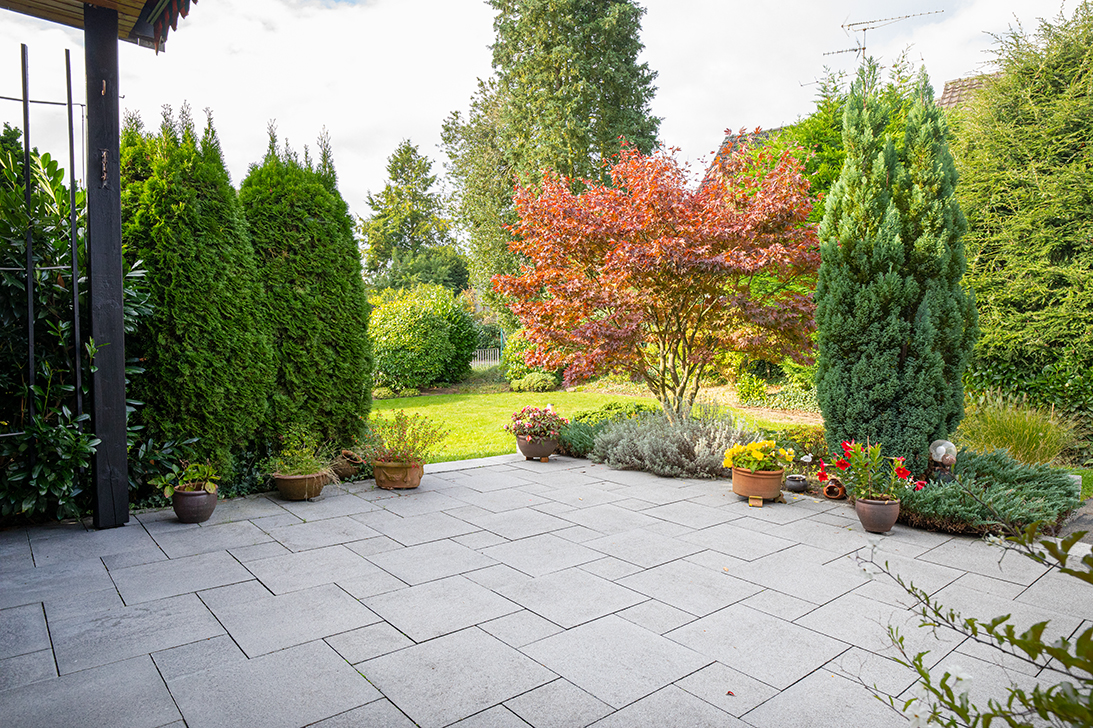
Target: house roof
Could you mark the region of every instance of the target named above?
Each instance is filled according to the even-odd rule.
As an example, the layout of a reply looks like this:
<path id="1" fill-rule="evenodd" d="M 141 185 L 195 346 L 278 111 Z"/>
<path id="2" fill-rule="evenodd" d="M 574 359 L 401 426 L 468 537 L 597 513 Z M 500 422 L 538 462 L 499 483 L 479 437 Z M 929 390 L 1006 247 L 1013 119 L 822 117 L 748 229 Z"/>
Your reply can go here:
<path id="1" fill-rule="evenodd" d="M 191 3 L 198 0 L 86 0 L 86 4 L 118 10 L 118 35 L 120 39 L 158 50 L 162 47 L 170 30 L 177 29 L 178 19 L 187 17 Z M 84 0 L 0 0 L 0 7 L 23 14 L 77 28 L 83 28 L 83 12 Z"/>
<path id="2" fill-rule="evenodd" d="M 969 102 L 977 91 L 984 87 L 996 75 L 980 75 L 976 76 L 957 79 L 946 82 L 942 95 L 937 101 L 937 105 L 946 110 L 950 110 Z"/>

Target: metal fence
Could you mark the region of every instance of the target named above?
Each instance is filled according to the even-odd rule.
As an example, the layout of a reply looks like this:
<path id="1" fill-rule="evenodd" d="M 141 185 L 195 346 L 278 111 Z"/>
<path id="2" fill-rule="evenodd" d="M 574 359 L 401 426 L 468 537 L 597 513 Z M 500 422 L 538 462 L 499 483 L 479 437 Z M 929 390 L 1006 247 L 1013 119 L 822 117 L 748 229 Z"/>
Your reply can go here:
<path id="1" fill-rule="evenodd" d="M 499 365 L 501 357 L 501 349 L 497 348 L 489 348 L 485 349 L 477 349 L 474 357 L 471 363 L 472 369 L 483 369 Z"/>

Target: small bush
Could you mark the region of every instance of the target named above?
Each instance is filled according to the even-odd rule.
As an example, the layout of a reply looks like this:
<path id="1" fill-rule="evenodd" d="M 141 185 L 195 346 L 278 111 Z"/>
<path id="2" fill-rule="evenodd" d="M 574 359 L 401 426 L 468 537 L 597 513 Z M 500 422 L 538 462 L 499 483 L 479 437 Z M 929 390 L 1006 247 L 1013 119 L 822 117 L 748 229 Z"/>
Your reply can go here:
<path id="1" fill-rule="evenodd" d="M 819 465 L 819 459 L 827 457 L 827 447 L 822 426 L 806 425 L 797 425 L 771 430 L 764 430 L 762 434 L 766 438 L 775 440 L 779 447 L 794 449 L 798 459 L 807 455 L 813 455 L 813 463 Z"/>
<path id="2" fill-rule="evenodd" d="M 510 386 L 513 392 L 546 392 L 554 390 L 557 387 L 558 383 L 554 376 L 550 374 L 541 372 L 532 372 L 519 380 L 511 382 Z"/>
<path id="3" fill-rule="evenodd" d="M 737 423 L 732 417 L 712 408 L 698 407 L 694 416 L 671 423 L 662 412 L 645 414 L 635 419 L 624 419 L 610 423 L 595 438 L 593 450 L 588 454 L 591 460 L 604 463 L 615 469 L 641 470 L 665 477 L 726 477 L 729 473 L 723 466 L 724 454 L 734 443 L 755 441 L 756 435 Z"/>
<path id="4" fill-rule="evenodd" d="M 415 397 L 420 396 L 421 392 L 417 389 L 411 387 L 400 390 L 398 394 L 399 397 Z"/>
<path id="5" fill-rule="evenodd" d="M 556 374 L 541 368 L 527 365 L 525 361 L 525 355 L 532 350 L 533 346 L 524 336 L 522 330 L 518 330 L 506 339 L 501 359 L 501 365 L 505 378 L 511 383 L 523 379 L 533 372 L 548 374 Z"/>
<path id="6" fill-rule="evenodd" d="M 658 405 L 640 401 L 625 402 L 610 402 L 595 410 L 584 410 L 577 413 L 573 416 L 572 421 L 593 425 L 602 422 L 607 422 L 625 419 L 634 419 L 646 413 L 659 412 L 662 408 Z"/>
<path id="7" fill-rule="evenodd" d="M 1049 463 L 1075 441 L 1075 425 L 1053 411 L 1031 406 L 1023 399 L 1008 398 L 997 394 L 987 394 L 966 405 L 966 414 L 955 436 L 958 445 L 983 453 L 1005 448 L 1014 459 L 1024 463 Z"/>
<path id="8" fill-rule="evenodd" d="M 736 383 L 736 390 L 739 403 L 743 406 L 749 406 L 762 407 L 767 405 L 766 381 L 749 372 L 741 372 L 737 378 Z"/>
<path id="9" fill-rule="evenodd" d="M 395 391 L 388 387 L 384 386 L 381 386 L 374 389 L 372 395 L 375 400 L 393 399 L 398 396 Z"/>
<path id="10" fill-rule="evenodd" d="M 901 497 L 900 521 L 912 526 L 954 533 L 984 533 L 993 532 L 999 519 L 1024 527 L 1039 520 L 1054 525 L 1080 504 L 1077 491 L 1068 473 L 1040 464 L 1029 465 L 1018 462 L 1001 450 L 985 454 L 964 450 L 959 453 L 953 472 L 961 482 L 931 483 L 919 491 L 907 490 Z M 976 492 L 983 503 L 978 502 L 965 491 Z"/>
<path id="11" fill-rule="evenodd" d="M 795 386 L 787 386 L 776 393 L 767 397 L 765 406 L 774 409 L 819 412 L 819 406 L 817 398 L 817 392 L 814 386 L 808 389 L 802 389 Z"/>
<path id="12" fill-rule="evenodd" d="M 815 388 L 816 364 L 808 365 L 804 365 L 798 364 L 791 359 L 787 358 L 780 365 L 788 385 L 794 388 L 807 391 Z"/>
<path id="13" fill-rule="evenodd" d="M 562 427 L 560 431 L 558 454 L 579 458 L 585 458 L 592 451 L 596 434 L 606 426 L 607 420 L 601 423 L 593 424 L 573 420 L 568 424 Z"/>

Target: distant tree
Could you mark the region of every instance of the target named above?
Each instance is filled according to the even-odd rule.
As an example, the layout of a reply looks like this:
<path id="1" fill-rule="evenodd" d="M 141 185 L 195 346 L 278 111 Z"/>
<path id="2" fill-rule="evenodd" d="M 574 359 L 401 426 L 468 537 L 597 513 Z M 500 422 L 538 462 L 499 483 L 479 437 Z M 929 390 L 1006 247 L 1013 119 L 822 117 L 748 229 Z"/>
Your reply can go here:
<path id="1" fill-rule="evenodd" d="M 817 390 L 829 446 L 836 451 L 841 440 L 880 442 L 891 455 L 905 456 L 912 471 L 923 472 L 928 443 L 954 432 L 963 415 L 962 377 L 977 333 L 974 300 L 960 285 L 965 266 L 961 237 L 967 225 L 955 198 L 957 176 L 946 142 L 946 124 L 924 72 L 920 75 L 898 148 L 888 129 L 895 108 L 878 90 L 878 68 L 871 60 L 863 66 L 851 88 L 844 116 L 845 165 L 826 202 L 824 219 L 819 231 L 822 258 L 816 291 L 818 338 Z"/>
<path id="2" fill-rule="evenodd" d="M 368 308 L 359 252 L 347 206 L 338 191 L 330 144 L 325 132 L 319 139 L 320 158 L 314 166 L 306 156 L 303 164 L 289 148 L 279 149 L 275 132 L 271 127 L 268 151 L 261 164 L 253 166 L 240 188 L 240 199 L 252 232 L 276 356 L 276 371 L 271 410 L 272 425 L 279 434 L 297 425 L 339 445 L 361 434 L 371 403 L 371 351 L 368 335 Z"/>
<path id="3" fill-rule="evenodd" d="M 442 134 L 455 188 L 458 220 L 469 237 L 472 281 L 490 307 L 503 313 L 504 303 L 490 286 L 492 275 L 517 272 L 521 259 L 510 250 L 511 237 L 504 227 L 516 221 L 512 198 L 514 184 L 537 185 L 544 168 L 560 173 L 577 192 L 585 179 L 609 183 L 608 165 L 618 152 L 620 136 L 646 154 L 655 146 L 659 119 L 652 116 L 648 105 L 653 95 L 655 73 L 637 59 L 643 47 L 639 38 L 642 9 L 632 0 L 488 0 L 496 12 L 493 57 L 494 77 L 480 84 L 466 119 L 456 112 L 446 120 Z M 511 329 L 516 323 L 509 314 L 505 321 Z"/>
<path id="4" fill-rule="evenodd" d="M 500 275 L 494 280 L 499 291 L 513 300 L 513 310 L 525 326 L 524 334 L 537 348 L 526 357 L 529 364 L 551 368 L 564 366 L 567 383 L 609 370 L 623 371 L 645 382 L 671 417 L 689 414 L 705 370 L 719 350 L 729 349 L 757 356 L 792 355 L 803 359 L 813 325 L 811 296 L 795 284 L 814 273 L 819 262 L 814 228 L 806 223 L 811 204 L 800 164 L 790 155 L 741 148 L 727 155 L 721 168 L 697 188 L 689 187 L 685 172 L 671 155 L 661 152 L 648 156 L 626 147 L 611 171 L 613 187 L 593 182 L 584 192 L 574 193 L 569 179 L 545 172 L 540 185 L 519 187 L 515 200 L 519 217 L 513 248 L 531 261 L 519 275 Z"/>

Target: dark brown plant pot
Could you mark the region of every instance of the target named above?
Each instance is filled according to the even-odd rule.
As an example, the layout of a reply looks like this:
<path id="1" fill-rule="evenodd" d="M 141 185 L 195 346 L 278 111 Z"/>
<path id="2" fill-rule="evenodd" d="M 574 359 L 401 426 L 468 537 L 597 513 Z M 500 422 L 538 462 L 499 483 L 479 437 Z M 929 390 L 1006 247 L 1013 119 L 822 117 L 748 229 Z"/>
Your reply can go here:
<path id="1" fill-rule="evenodd" d="M 846 499 L 846 490 L 842 483 L 837 479 L 831 478 L 823 489 L 823 493 L 826 498 L 836 500 Z"/>
<path id="2" fill-rule="evenodd" d="M 540 439 L 532 440 L 524 436 L 516 435 L 518 450 L 524 455 L 527 460 L 539 460 L 546 463 L 550 455 L 556 451 L 558 444 L 557 439 Z"/>
<path id="3" fill-rule="evenodd" d="M 172 496 L 172 506 L 179 521 L 183 523 L 201 523 L 207 521 L 211 516 L 217 504 L 217 494 L 207 492 L 203 490 L 195 491 L 189 491 L 175 490 Z"/>
<path id="4" fill-rule="evenodd" d="M 803 475 L 797 474 L 787 475 L 785 484 L 788 491 L 799 493 L 807 491 L 807 478 Z"/>
<path id="5" fill-rule="evenodd" d="M 319 496 L 330 477 L 325 473 L 315 473 L 302 475 L 288 475 L 274 474 L 273 479 L 281 497 L 287 500 L 305 500 Z"/>
<path id="6" fill-rule="evenodd" d="M 741 468 L 733 467 L 731 479 L 733 492 L 738 495 L 748 497 L 758 497 L 768 500 L 777 499 L 780 495 L 784 469 L 780 469 L 776 471 L 753 471 Z"/>
<path id="7" fill-rule="evenodd" d="M 333 464 L 332 470 L 339 480 L 345 480 L 357 475 L 363 462 L 362 458 L 351 450 L 342 450 L 340 454 Z"/>
<path id="8" fill-rule="evenodd" d="M 411 489 L 419 486 L 424 473 L 424 466 L 420 464 L 395 462 L 373 462 L 374 475 L 377 487 L 385 489 Z"/>
<path id="9" fill-rule="evenodd" d="M 900 507 L 900 499 L 887 501 L 858 499 L 855 502 L 855 510 L 863 527 L 867 532 L 876 533 L 885 533 L 891 530 L 898 518 Z"/>

